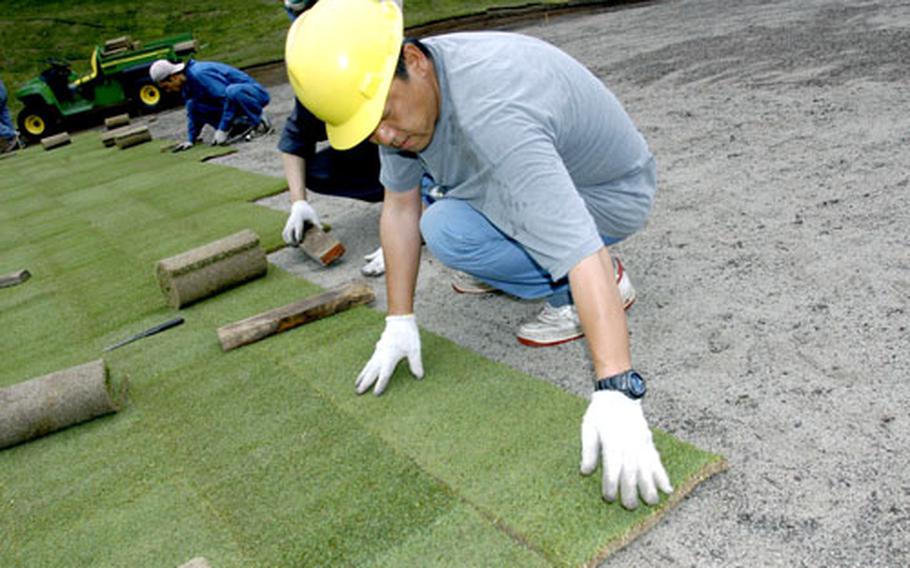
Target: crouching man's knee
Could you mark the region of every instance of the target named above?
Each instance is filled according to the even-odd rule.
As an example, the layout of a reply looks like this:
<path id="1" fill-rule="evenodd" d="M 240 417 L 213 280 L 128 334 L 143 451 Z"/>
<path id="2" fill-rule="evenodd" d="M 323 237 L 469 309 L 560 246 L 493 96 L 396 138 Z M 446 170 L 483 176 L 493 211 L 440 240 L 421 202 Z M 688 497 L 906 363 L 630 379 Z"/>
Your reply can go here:
<path id="1" fill-rule="evenodd" d="M 451 268 L 462 270 L 465 264 L 482 252 L 484 242 L 476 236 L 481 232 L 480 223 L 488 223 L 484 217 L 465 202 L 454 199 L 442 199 L 434 203 L 423 212 L 420 223 L 421 234 L 428 248 L 436 258 Z"/>

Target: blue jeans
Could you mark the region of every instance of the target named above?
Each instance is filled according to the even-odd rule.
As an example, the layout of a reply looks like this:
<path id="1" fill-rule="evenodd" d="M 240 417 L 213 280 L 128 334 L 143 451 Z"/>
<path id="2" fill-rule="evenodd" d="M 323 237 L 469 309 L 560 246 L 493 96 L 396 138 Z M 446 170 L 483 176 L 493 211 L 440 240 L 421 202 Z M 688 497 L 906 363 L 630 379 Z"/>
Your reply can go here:
<path id="1" fill-rule="evenodd" d="M 16 132 L 7 106 L 8 98 L 8 92 L 2 80 L 0 80 L 0 138 L 5 139 L 10 139 L 15 138 Z"/>
<path id="2" fill-rule="evenodd" d="M 254 126 L 260 123 L 264 107 L 270 102 L 270 97 L 267 91 L 255 84 L 245 84 L 233 84 L 226 87 L 225 92 L 228 102 L 229 108 L 226 112 L 232 114 L 232 121 L 237 119 L 237 117 L 242 117 L 245 121 Z"/>
<path id="3" fill-rule="evenodd" d="M 469 274 L 511 295 L 524 299 L 548 298 L 550 304 L 557 307 L 571 302 L 568 277 L 553 282 L 548 272 L 537 263 L 518 242 L 504 234 L 484 216 L 465 201 L 445 197 L 436 201 L 425 210 L 420 221 L 421 233 L 430 251 L 443 263 L 452 268 Z M 622 240 L 614 237 L 601 236 L 605 245 L 614 244 Z"/>
<path id="4" fill-rule="evenodd" d="M 269 102 L 270 98 L 267 92 L 255 85 L 249 84 L 231 84 L 225 90 L 227 102 L 225 106 L 217 106 L 191 99 L 186 102 L 186 111 L 190 116 L 190 120 L 197 130 L 196 134 L 200 133 L 202 125 L 208 124 L 217 130 L 227 114 L 228 121 L 223 130 L 229 130 L 231 125 L 237 122 L 244 122 L 252 126 L 258 125 L 261 121 L 263 109 Z"/>

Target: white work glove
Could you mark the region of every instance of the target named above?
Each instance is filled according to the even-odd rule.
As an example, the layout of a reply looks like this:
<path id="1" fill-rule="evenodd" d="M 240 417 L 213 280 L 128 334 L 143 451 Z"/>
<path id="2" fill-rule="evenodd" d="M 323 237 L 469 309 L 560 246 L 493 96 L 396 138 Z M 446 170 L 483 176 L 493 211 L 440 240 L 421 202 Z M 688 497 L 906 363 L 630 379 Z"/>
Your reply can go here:
<path id="1" fill-rule="evenodd" d="M 308 222 L 315 226 L 321 226 L 318 215 L 306 200 L 299 200 L 292 204 L 291 211 L 282 234 L 284 240 L 288 245 L 295 246 L 299 245 L 303 238 L 305 230 L 305 223 Z"/>
<path id="2" fill-rule="evenodd" d="M 172 148 L 171 152 L 173 153 L 180 152 L 188 150 L 194 146 L 194 143 L 189 141 L 185 141 L 177 144 Z"/>
<path id="3" fill-rule="evenodd" d="M 226 144 L 228 135 L 226 131 L 225 131 L 219 129 L 215 131 L 211 144 L 212 146 L 221 145 Z"/>
<path id="4" fill-rule="evenodd" d="M 365 276 L 377 277 L 383 275 L 385 271 L 385 265 L 382 247 L 380 247 L 373 252 L 364 256 L 364 260 L 368 262 L 360 269 Z"/>
<path id="5" fill-rule="evenodd" d="M 581 429 L 582 439 L 581 474 L 590 475 L 597 467 L 599 453 L 603 458 L 603 472 L 602 493 L 605 500 L 613 502 L 620 491 L 623 507 L 634 510 L 639 504 L 639 494 L 646 503 L 653 505 L 659 502 L 658 489 L 669 495 L 673 490 L 652 439 L 652 435 L 642 411 L 641 402 L 616 391 L 598 391 L 593 393 L 591 402 L 584 416 Z"/>
<path id="6" fill-rule="evenodd" d="M 380 395 L 384 390 L 399 361 L 407 356 L 411 373 L 418 379 L 423 379 L 423 369 L 421 355 L 420 338 L 415 316 L 410 315 L 387 316 L 385 329 L 376 345 L 374 353 L 357 378 L 355 385 L 357 394 L 364 394 L 375 382 L 374 395 Z"/>

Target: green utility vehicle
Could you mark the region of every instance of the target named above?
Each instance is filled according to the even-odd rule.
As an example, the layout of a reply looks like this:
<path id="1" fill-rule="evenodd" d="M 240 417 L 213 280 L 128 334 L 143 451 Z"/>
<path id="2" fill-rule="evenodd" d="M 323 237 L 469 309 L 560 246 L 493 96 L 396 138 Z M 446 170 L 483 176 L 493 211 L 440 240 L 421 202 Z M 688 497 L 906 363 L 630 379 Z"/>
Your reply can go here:
<path id="1" fill-rule="evenodd" d="M 134 41 L 128 36 L 108 40 L 103 46 L 96 46 L 90 60 L 90 71 L 81 77 L 73 72 L 68 61 L 52 58 L 47 60 L 49 67 L 36 78 L 26 83 L 15 94 L 24 107 L 17 116 L 20 135 L 30 142 L 35 142 L 74 123 L 86 123 L 127 107 L 134 114 L 157 111 L 174 103 L 175 99 L 166 95 L 149 77 L 149 67 L 156 59 L 166 59 L 176 62 L 181 61 L 196 51 L 198 45 L 192 35 L 187 33 L 145 43 Z"/>

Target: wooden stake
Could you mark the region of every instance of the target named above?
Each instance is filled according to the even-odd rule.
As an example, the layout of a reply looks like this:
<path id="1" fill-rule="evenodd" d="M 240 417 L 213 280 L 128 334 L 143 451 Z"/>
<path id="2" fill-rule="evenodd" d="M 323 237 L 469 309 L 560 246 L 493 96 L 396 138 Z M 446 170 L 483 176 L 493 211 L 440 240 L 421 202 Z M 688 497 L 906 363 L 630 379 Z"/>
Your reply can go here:
<path id="1" fill-rule="evenodd" d="M 335 314 L 355 306 L 372 302 L 376 297 L 366 281 L 358 280 L 325 292 L 299 301 L 219 328 L 217 332 L 222 347 L 225 352 L 270 336 Z"/>
<path id="2" fill-rule="evenodd" d="M 29 279 L 31 275 L 29 271 L 25 269 L 3 275 L 0 275 L 0 288 L 11 287 L 22 283 Z"/>
<path id="3" fill-rule="evenodd" d="M 338 259 L 345 253 L 345 247 L 336 239 L 320 227 L 313 225 L 309 225 L 304 234 L 304 238 L 299 246 L 309 257 L 326 266 Z"/>

